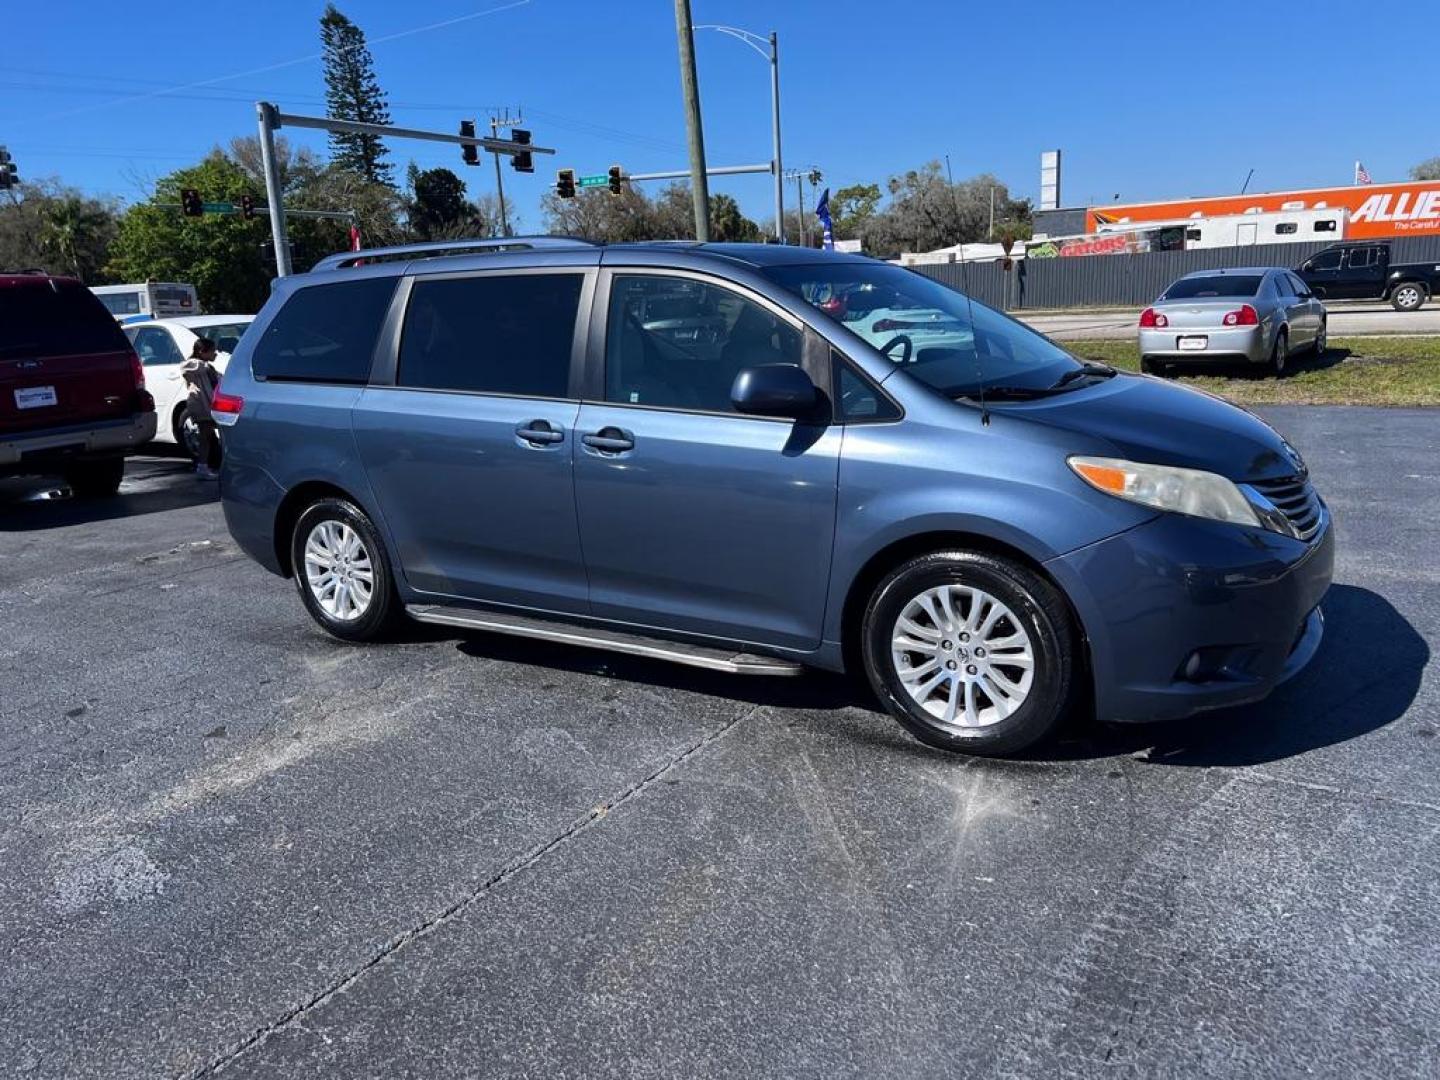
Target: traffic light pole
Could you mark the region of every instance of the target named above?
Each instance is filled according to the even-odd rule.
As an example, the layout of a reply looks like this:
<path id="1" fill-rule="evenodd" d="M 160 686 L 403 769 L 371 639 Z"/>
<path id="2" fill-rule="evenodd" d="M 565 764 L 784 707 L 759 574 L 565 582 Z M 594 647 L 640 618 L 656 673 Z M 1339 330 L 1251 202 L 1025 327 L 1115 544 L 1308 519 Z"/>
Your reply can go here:
<path id="1" fill-rule="evenodd" d="M 276 264 L 277 277 L 289 276 L 292 271 L 285 216 L 274 142 L 274 131 L 277 126 L 278 111 L 271 103 L 257 103 L 260 145 Z"/>
<path id="2" fill-rule="evenodd" d="M 483 151 L 514 156 L 520 154 L 553 154 L 555 150 L 514 141 L 461 135 L 354 121 L 282 113 L 270 102 L 258 102 L 259 133 L 276 256 L 277 277 L 289 276 L 291 270 L 274 141 L 274 130 L 287 126 L 398 139 L 407 139 L 475 146 Z"/>

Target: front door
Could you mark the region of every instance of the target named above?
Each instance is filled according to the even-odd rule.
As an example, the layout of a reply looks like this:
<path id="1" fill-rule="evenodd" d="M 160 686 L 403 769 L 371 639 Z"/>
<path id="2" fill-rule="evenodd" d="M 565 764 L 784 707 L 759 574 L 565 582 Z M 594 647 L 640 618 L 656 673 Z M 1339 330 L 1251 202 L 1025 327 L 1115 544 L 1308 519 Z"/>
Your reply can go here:
<path id="1" fill-rule="evenodd" d="M 730 403 L 730 387 L 741 368 L 765 364 L 803 364 L 804 331 L 789 317 L 759 298 L 707 279 L 678 273 L 610 271 L 603 341 L 603 389 L 580 407 L 576 453 L 577 503 L 594 615 L 628 623 L 803 650 L 818 646 L 824 615 L 832 550 L 841 428 L 740 415 Z"/>
<path id="2" fill-rule="evenodd" d="M 396 548 L 401 573 L 412 587 L 425 593 L 581 614 L 589 610 L 573 488 L 574 426 L 580 409 L 571 378 L 582 339 L 579 314 L 592 272 L 571 268 L 419 277 L 411 288 L 392 384 L 367 387 L 353 411 L 352 422 L 358 449 Z"/>

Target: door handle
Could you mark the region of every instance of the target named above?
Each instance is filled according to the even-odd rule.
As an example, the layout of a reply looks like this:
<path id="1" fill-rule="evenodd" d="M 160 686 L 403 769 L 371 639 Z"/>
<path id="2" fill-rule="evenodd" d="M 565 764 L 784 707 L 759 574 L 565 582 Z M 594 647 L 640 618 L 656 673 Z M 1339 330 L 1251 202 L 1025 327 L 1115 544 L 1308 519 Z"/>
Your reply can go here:
<path id="1" fill-rule="evenodd" d="M 582 443 L 586 446 L 606 454 L 615 454 L 631 451 L 634 447 L 634 440 L 628 433 L 617 427 L 607 426 L 594 433 L 582 436 Z"/>
<path id="2" fill-rule="evenodd" d="M 519 439 L 535 447 L 558 444 L 564 440 L 564 432 L 553 428 L 548 422 L 542 419 L 538 419 L 522 425 L 516 429 L 516 434 Z"/>

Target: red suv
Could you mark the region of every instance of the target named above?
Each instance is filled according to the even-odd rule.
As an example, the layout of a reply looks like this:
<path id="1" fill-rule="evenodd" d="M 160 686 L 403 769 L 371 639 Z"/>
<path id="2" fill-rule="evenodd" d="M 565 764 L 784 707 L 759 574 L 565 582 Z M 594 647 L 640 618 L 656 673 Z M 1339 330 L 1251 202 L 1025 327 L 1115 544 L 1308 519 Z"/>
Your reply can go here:
<path id="1" fill-rule="evenodd" d="M 143 369 L 137 355 L 113 317 L 87 288 L 76 280 L 37 273 L 0 274 L 0 476 L 24 474 L 61 474 L 77 497 L 113 496 L 122 481 L 125 455 L 155 436 L 154 401 L 145 389 Z"/>

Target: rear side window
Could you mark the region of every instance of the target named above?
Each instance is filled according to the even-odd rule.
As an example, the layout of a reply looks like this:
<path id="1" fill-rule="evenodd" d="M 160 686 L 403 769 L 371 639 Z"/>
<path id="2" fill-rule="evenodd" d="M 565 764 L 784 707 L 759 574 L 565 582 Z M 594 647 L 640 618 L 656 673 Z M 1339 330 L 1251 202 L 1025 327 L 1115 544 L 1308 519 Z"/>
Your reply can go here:
<path id="1" fill-rule="evenodd" d="M 1329 250 L 1318 254 L 1308 263 L 1310 270 L 1331 270 L 1338 269 L 1341 259 L 1341 252 L 1337 250 Z"/>
<path id="2" fill-rule="evenodd" d="M 541 274 L 509 274 L 416 281 L 411 291 L 400 350 L 397 385 L 412 388 L 554 398 L 567 397 L 575 328 L 583 277 L 580 273 L 549 273 Z"/>
<path id="3" fill-rule="evenodd" d="M 0 288 L 0 357 L 26 356 L 41 357 L 103 353 L 128 350 L 131 346 L 114 318 L 90 291 L 77 283 L 64 281 L 42 282 Z"/>
<path id="4" fill-rule="evenodd" d="M 1377 250 L 1373 248 L 1358 248 L 1349 250 L 1347 258 L 1347 267 L 1351 269 L 1362 269 L 1370 267 L 1376 263 Z"/>
<path id="5" fill-rule="evenodd" d="M 295 291 L 257 340 L 251 366 L 256 378 L 326 383 L 363 384 L 368 380 L 376 340 L 395 287 L 395 278 L 386 277 L 304 287 Z"/>

